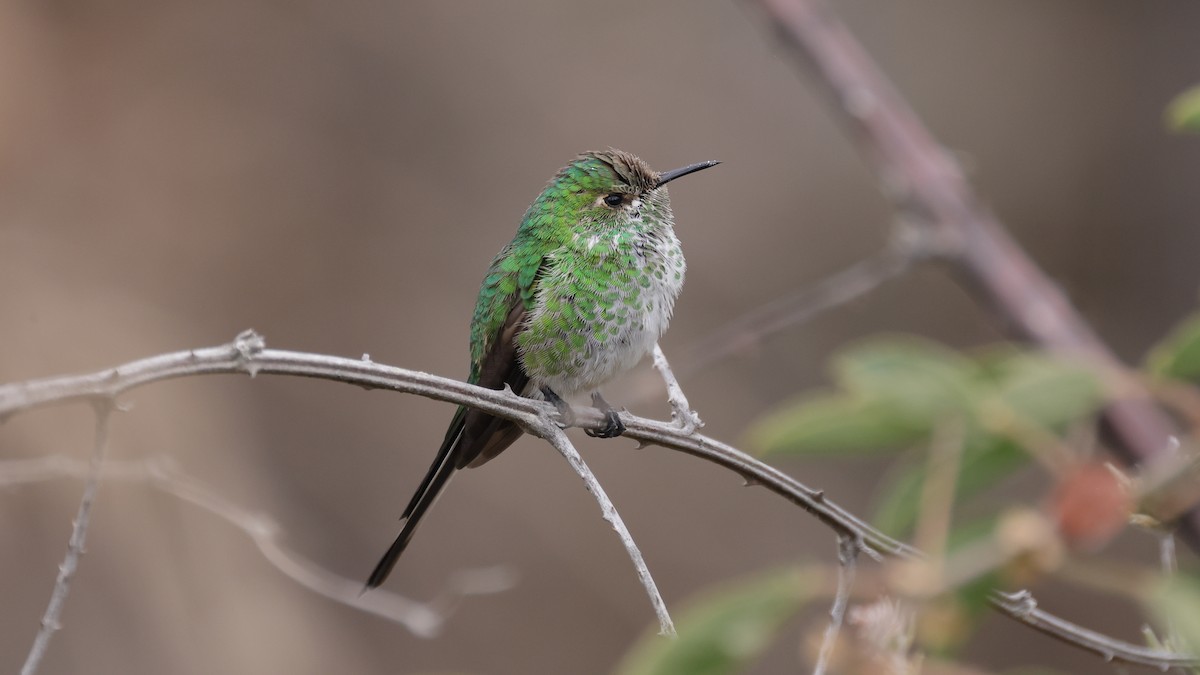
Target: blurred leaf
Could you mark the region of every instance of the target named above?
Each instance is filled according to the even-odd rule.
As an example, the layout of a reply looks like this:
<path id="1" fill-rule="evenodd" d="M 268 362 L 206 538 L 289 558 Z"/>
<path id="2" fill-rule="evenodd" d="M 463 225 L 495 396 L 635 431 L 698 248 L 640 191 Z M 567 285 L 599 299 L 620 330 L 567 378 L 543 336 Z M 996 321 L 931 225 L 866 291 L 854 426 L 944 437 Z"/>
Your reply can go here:
<path id="1" fill-rule="evenodd" d="M 1193 315 L 1178 326 L 1160 343 L 1152 349 L 1147 358 L 1147 367 L 1152 374 L 1159 377 L 1191 380 L 1200 378 L 1200 315 Z"/>
<path id="2" fill-rule="evenodd" d="M 928 435 L 928 428 L 912 420 L 888 403 L 845 396 L 830 395 L 805 400 L 771 413 L 751 426 L 749 443 L 759 454 L 782 453 L 813 455 L 840 455 L 852 452 L 857 453 L 884 452 L 907 445 Z"/>
<path id="3" fill-rule="evenodd" d="M 881 452 L 899 448 L 928 437 L 935 423 L 949 413 L 963 410 L 974 397 L 971 377 L 974 367 L 969 360 L 948 349 L 926 340 L 907 336 L 876 339 L 845 350 L 833 360 L 834 377 L 846 393 L 807 399 L 775 411 L 751 428 L 751 443 L 764 453 L 827 454 Z"/>
<path id="4" fill-rule="evenodd" d="M 1176 96 L 1168 106 L 1166 116 L 1169 128 L 1176 131 L 1200 133 L 1200 86 L 1196 86 Z"/>
<path id="5" fill-rule="evenodd" d="M 781 625 L 803 607 L 820 587 L 821 579 L 817 572 L 788 568 L 741 581 L 704 594 L 677 615 L 678 639 L 671 640 L 653 633 L 643 637 L 626 656 L 616 672 L 622 675 L 671 675 L 681 673 L 692 675 L 718 675 L 740 671 L 770 645 Z"/>
<path id="6" fill-rule="evenodd" d="M 1013 443 L 988 437 L 980 441 L 967 444 L 963 451 L 956 493 L 956 502 L 976 494 L 993 485 L 1028 463 L 1028 455 Z M 880 490 L 881 498 L 873 523 L 890 536 L 903 537 L 907 535 L 916 522 L 927 464 L 922 461 L 909 466 L 896 475 L 890 485 Z"/>
<path id="7" fill-rule="evenodd" d="M 835 378 L 849 391 L 865 399 L 882 401 L 893 405 L 898 412 L 908 417 L 912 425 L 922 425 L 927 429 L 932 429 L 937 420 L 949 413 L 963 410 L 974 394 L 972 378 L 977 369 L 970 361 L 953 351 L 930 341 L 913 337 L 888 337 L 864 343 L 843 352 L 834 361 Z"/>
<path id="8" fill-rule="evenodd" d="M 1000 366 L 996 375 L 998 379 L 996 398 L 1023 420 L 1050 430 L 1062 430 L 1071 423 L 1098 409 L 1104 403 L 1102 386 L 1096 374 L 1085 366 L 1067 360 L 1034 353 L 1014 355 Z"/>
<path id="9" fill-rule="evenodd" d="M 1152 613 L 1159 618 L 1162 627 L 1170 627 L 1175 635 L 1182 643 L 1171 645 L 1175 649 L 1192 653 L 1200 653 L 1200 579 L 1186 575 L 1175 575 L 1159 582 L 1151 591 L 1148 600 Z M 1167 630 L 1160 630 L 1157 635 L 1165 637 L 1168 635 Z"/>

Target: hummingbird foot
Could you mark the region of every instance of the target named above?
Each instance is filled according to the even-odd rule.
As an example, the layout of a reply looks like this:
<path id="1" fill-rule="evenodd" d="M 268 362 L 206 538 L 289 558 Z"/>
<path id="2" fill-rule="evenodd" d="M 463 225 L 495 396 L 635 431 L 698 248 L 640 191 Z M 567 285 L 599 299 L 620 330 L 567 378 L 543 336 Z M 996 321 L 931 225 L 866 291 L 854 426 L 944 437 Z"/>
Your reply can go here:
<path id="1" fill-rule="evenodd" d="M 585 429 L 585 433 L 590 437 L 605 438 L 611 438 L 618 437 L 626 431 L 626 427 L 620 419 L 617 410 L 603 398 L 601 394 L 597 391 L 592 394 L 592 399 L 593 405 L 601 410 L 605 413 L 606 425 L 597 430 Z"/>
<path id="2" fill-rule="evenodd" d="M 576 425 L 576 418 L 573 410 L 569 403 L 556 394 L 553 390 L 548 387 L 542 387 L 540 390 L 546 400 L 555 406 L 559 419 L 558 426 L 564 429 Z"/>

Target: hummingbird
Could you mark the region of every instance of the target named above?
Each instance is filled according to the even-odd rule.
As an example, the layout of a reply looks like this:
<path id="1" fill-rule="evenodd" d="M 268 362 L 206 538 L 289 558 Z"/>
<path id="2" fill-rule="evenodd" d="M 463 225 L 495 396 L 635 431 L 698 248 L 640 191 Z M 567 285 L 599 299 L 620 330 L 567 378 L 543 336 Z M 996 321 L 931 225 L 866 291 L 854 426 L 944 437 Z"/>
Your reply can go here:
<path id="1" fill-rule="evenodd" d="M 498 390 L 509 388 L 520 395 L 552 402 L 564 427 L 574 424 L 574 415 L 564 398 L 588 392 L 595 406 L 605 412 L 605 425 L 586 434 L 609 439 L 626 431 L 615 408 L 600 395 L 599 387 L 636 365 L 653 348 L 666 329 L 684 280 L 685 263 L 665 185 L 678 178 L 719 164 L 708 160 L 661 173 L 630 153 L 611 149 L 584 153 L 557 172 L 527 210 L 513 239 L 495 256 L 482 282 L 471 323 L 469 383 Z M 376 588 L 385 581 L 427 512 L 451 478 L 461 468 L 481 466 L 512 444 L 524 432 L 514 423 L 462 405 L 453 416 L 434 461 L 402 514 L 402 530 L 370 575 L 365 588 Z"/>

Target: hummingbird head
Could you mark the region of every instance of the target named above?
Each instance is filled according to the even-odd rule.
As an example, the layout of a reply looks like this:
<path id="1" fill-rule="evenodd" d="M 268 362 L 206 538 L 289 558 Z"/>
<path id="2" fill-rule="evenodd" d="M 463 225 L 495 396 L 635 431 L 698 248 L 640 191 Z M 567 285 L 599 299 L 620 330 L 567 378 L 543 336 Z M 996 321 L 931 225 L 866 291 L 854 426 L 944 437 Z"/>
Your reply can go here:
<path id="1" fill-rule="evenodd" d="M 531 207 L 529 216 L 567 216 L 579 227 L 592 230 L 626 227 L 645 222 L 671 225 L 673 218 L 665 185 L 676 178 L 717 165 L 718 161 L 706 161 L 662 173 L 657 172 L 637 156 L 618 150 L 585 152 L 559 172 Z"/>

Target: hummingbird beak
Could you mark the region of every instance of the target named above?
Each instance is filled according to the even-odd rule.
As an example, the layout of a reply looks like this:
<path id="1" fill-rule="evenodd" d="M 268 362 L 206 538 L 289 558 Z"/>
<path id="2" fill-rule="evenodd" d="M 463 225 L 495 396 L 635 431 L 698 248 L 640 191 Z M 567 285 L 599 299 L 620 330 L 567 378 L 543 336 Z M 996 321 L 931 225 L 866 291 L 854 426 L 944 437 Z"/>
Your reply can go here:
<path id="1" fill-rule="evenodd" d="M 712 167 L 721 163 L 720 161 L 712 160 L 692 164 L 684 167 L 669 171 L 660 174 L 656 188 L 661 187 L 669 182 L 686 175 Z"/>

